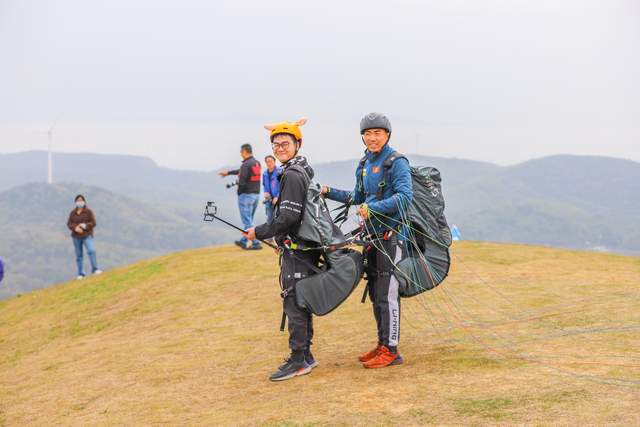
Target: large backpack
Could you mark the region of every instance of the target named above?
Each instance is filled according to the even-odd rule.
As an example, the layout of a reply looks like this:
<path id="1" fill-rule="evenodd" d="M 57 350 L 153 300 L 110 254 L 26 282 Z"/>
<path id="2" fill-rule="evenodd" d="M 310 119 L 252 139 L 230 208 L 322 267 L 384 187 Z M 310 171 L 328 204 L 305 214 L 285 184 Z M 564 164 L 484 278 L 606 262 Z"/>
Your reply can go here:
<path id="1" fill-rule="evenodd" d="M 301 250 L 320 250 L 324 259 L 324 265 L 320 268 L 313 266 L 316 274 L 297 281 L 295 287 L 296 304 L 317 315 L 325 315 L 337 308 L 355 290 L 363 275 L 363 262 L 361 253 L 352 249 L 345 248 L 346 240 L 340 229 L 334 224 L 325 201 L 321 194 L 321 186 L 310 178 L 305 169 L 298 165 L 291 165 L 289 168 L 301 173 L 307 183 L 307 192 L 301 222 L 296 234 L 301 241 L 313 243 L 314 247 L 304 247 L 299 244 L 292 244 L 290 248 Z"/>
<path id="2" fill-rule="evenodd" d="M 445 202 L 442 192 L 440 172 L 434 167 L 419 166 L 410 168 L 413 190 L 413 200 L 405 210 L 403 217 L 406 221 L 407 228 L 410 234 L 410 238 L 407 242 L 407 250 L 402 259 L 395 267 L 397 271 L 396 276 L 400 284 L 399 294 L 403 297 L 411 297 L 438 286 L 447 277 L 450 265 L 449 247 L 452 241 L 451 233 L 444 214 Z M 394 161 L 400 158 L 408 160 L 405 156 L 394 151 L 383 161 L 383 179 L 378 189 L 377 196 L 379 200 L 383 199 L 385 187 L 389 181 L 390 171 Z M 360 161 L 359 168 L 363 169 L 367 157 L 363 157 Z"/>

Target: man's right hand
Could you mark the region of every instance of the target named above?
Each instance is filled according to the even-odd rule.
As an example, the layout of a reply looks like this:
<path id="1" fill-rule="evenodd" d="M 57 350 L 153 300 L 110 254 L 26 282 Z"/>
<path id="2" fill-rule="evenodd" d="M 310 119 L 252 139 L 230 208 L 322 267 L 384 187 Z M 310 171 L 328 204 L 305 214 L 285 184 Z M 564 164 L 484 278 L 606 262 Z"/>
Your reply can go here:
<path id="1" fill-rule="evenodd" d="M 73 230 L 78 234 L 83 234 L 84 232 L 84 231 L 79 225 Z"/>
<path id="2" fill-rule="evenodd" d="M 321 194 L 327 194 L 329 191 L 329 187 L 327 186 L 322 186 L 321 189 Z"/>
<path id="3" fill-rule="evenodd" d="M 220 171 L 219 174 L 221 177 L 225 177 L 229 175 L 228 171 L 224 170 L 222 171 Z"/>

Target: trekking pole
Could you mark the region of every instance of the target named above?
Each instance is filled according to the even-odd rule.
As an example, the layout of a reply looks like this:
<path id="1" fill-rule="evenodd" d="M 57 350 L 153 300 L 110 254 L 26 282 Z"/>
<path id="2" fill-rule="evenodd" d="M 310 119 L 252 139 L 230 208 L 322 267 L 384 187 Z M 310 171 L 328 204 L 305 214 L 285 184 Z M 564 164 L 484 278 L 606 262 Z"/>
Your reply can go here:
<path id="1" fill-rule="evenodd" d="M 206 203 L 203 221 L 208 222 L 212 222 L 216 219 L 230 227 L 243 233 L 247 232 L 239 227 L 217 216 L 217 207 L 214 202 L 210 201 Z M 279 250 L 279 248 L 275 245 L 270 242 L 260 239 L 256 239 L 268 246 L 274 249 Z"/>

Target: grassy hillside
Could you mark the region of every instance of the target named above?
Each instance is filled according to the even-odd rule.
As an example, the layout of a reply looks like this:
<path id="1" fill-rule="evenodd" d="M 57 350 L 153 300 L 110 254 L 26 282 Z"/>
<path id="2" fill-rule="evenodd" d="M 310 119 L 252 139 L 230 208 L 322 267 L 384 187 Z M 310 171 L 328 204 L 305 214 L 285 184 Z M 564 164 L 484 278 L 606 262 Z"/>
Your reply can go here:
<path id="1" fill-rule="evenodd" d="M 276 282 L 276 256 L 270 251 L 244 252 L 228 246 L 193 250 L 149 260 L 80 282 L 71 282 L 0 302 L 0 424 L 86 424 L 299 425 L 387 425 L 525 423 L 637 425 L 640 421 L 637 405 L 640 400 L 640 258 L 524 246 L 463 242 L 453 247 L 454 266 L 446 284 L 424 295 L 403 301 L 403 328 L 401 348 L 407 364 L 375 371 L 363 370 L 354 357 L 373 344 L 374 328 L 369 305 L 359 304 L 362 287 L 337 311 L 316 321 L 315 352 L 321 365 L 308 376 L 281 383 L 270 383 L 266 378 L 286 354 L 286 335 L 279 332 L 280 304 Z"/>
<path id="2" fill-rule="evenodd" d="M 196 219 L 186 218 L 174 209 L 142 202 L 100 188 L 70 183 L 51 185 L 34 183 L 20 186 L 0 193 L 0 256 L 6 261 L 6 276 L 0 290 L 0 298 L 39 288 L 74 277 L 76 273 L 74 249 L 66 223 L 76 194 L 83 193 L 97 216 L 97 226 L 95 233 L 99 266 L 106 269 L 166 253 L 228 241 L 230 236 L 228 230 L 217 224 L 203 224 L 201 215 Z"/>

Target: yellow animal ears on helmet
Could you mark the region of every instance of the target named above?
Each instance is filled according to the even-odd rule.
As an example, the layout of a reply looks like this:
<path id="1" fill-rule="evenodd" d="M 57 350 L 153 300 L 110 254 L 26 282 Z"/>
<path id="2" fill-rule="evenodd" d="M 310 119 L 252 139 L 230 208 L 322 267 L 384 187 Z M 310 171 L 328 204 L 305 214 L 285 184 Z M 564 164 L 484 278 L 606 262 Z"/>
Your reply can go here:
<path id="1" fill-rule="evenodd" d="M 302 133 L 299 127 L 307 123 L 307 118 L 301 118 L 294 122 L 284 122 L 265 124 L 264 128 L 270 131 L 271 139 L 274 135 L 281 134 L 289 134 L 293 136 L 296 140 L 301 141 L 302 139 Z"/>

